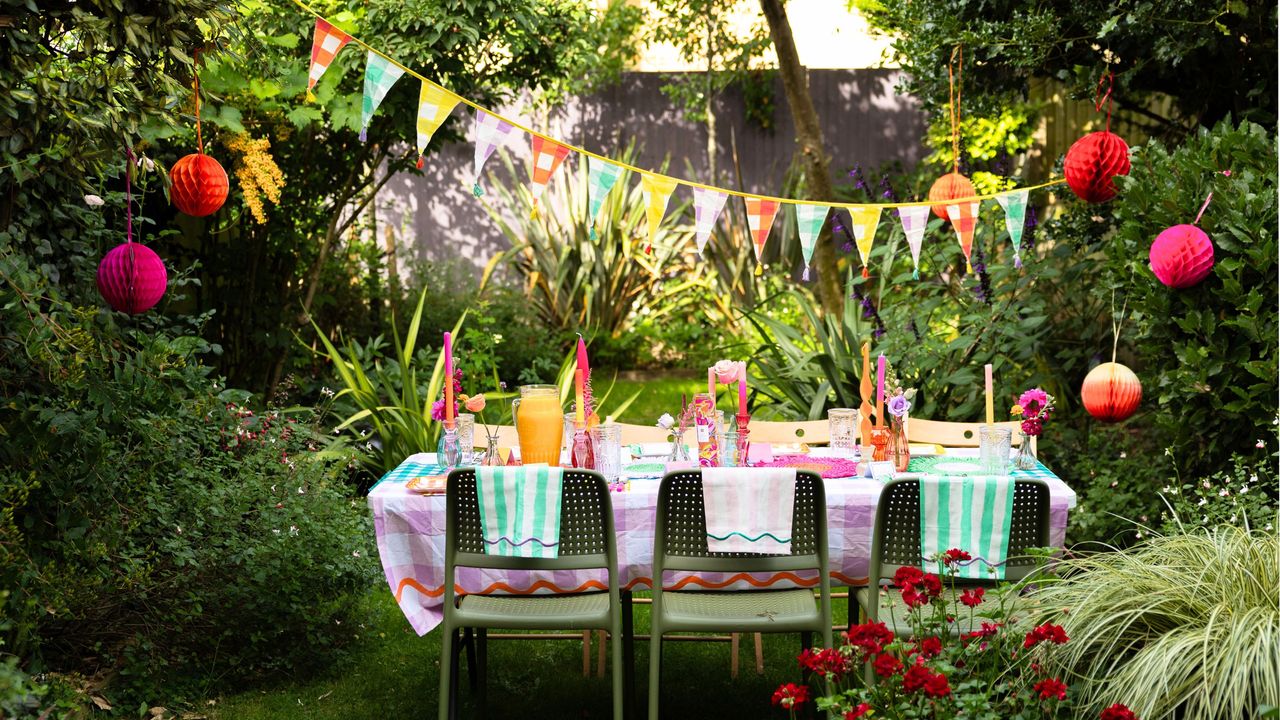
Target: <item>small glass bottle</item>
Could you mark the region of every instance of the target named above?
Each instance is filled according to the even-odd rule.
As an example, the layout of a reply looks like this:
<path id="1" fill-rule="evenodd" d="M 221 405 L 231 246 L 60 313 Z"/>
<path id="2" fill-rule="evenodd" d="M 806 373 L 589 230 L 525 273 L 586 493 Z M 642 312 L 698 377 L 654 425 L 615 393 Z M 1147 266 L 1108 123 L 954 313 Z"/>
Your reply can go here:
<path id="1" fill-rule="evenodd" d="M 447 419 L 439 440 L 437 450 L 437 462 L 447 468 L 454 468 L 458 466 L 461 454 L 459 440 L 455 422 Z"/>
<path id="2" fill-rule="evenodd" d="M 725 434 L 725 444 L 720 454 L 722 467 L 735 467 L 739 466 L 739 456 L 738 433 L 735 427 L 731 427 Z"/>

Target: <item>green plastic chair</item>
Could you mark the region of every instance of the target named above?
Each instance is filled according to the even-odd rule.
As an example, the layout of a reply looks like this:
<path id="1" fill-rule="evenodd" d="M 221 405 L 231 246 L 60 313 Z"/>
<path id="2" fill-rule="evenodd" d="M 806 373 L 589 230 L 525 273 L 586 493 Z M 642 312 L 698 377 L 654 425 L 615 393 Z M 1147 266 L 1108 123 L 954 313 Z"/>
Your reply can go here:
<path id="1" fill-rule="evenodd" d="M 915 479 L 892 480 L 884 486 L 877 506 L 868 576 L 868 586 L 857 590 L 854 594 L 864 617 L 873 622 L 883 619 L 901 637 L 910 633 L 906 607 L 899 593 L 891 591 L 886 596 L 877 590 L 885 584 L 891 585 L 893 576 L 899 568 L 909 566 L 933 572 L 937 567 L 926 567 L 921 554 L 921 514 L 919 481 Z M 1006 581 L 1025 578 L 1037 568 L 1037 559 L 1027 554 L 1028 548 L 1047 547 L 1050 543 L 1049 487 L 1042 479 L 1017 479 L 1015 485 L 1005 576 Z M 948 607 L 948 613 L 957 618 L 951 629 L 952 636 L 971 631 L 969 620 L 971 613 Z M 993 580 L 956 580 L 956 586 L 991 586 L 998 582 Z M 850 612 L 851 624 L 855 614 Z M 886 601 L 889 607 L 880 607 Z"/>
<path id="2" fill-rule="evenodd" d="M 486 554 L 477 496 L 475 469 L 452 470 L 447 479 L 447 524 L 445 562 L 443 639 L 441 653 L 439 719 L 447 720 L 456 716 L 460 630 L 475 629 L 479 706 L 485 707 L 486 644 L 485 631 L 489 628 L 516 629 L 602 629 L 611 633 L 613 668 L 613 712 L 615 720 L 623 718 L 623 675 L 630 672 L 630 660 L 624 663 L 622 648 L 622 624 L 613 511 L 607 482 L 598 472 L 564 469 L 558 558 L 521 558 Z M 455 595 L 455 574 L 457 566 L 534 571 L 574 570 L 604 568 L 608 571 L 608 591 L 571 594 L 526 596 Z"/>
<path id="3" fill-rule="evenodd" d="M 654 549 L 648 718 L 658 719 L 663 636 L 667 633 L 709 631 L 752 633 L 801 632 L 802 647 L 809 648 L 812 632 L 820 632 L 824 648 L 832 646 L 832 631 L 825 492 L 823 481 L 815 472 L 797 472 L 790 556 L 747 553 L 713 553 L 708 551 L 701 470 L 669 472 L 661 482 L 658 498 Z M 816 607 L 812 588 L 721 592 L 664 590 L 662 579 L 665 570 L 720 573 L 800 571 L 817 569 L 821 594 Z"/>

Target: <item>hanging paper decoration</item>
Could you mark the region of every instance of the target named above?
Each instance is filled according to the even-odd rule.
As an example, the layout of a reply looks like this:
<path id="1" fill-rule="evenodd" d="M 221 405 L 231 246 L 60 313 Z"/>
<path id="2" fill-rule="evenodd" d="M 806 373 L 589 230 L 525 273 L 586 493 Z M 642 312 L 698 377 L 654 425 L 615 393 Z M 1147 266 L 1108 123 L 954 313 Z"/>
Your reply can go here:
<path id="1" fill-rule="evenodd" d="M 948 201 L 967 199 L 975 197 L 977 193 L 970 180 L 957 172 L 953 172 L 944 175 L 934 182 L 929 191 L 928 200 L 939 203 L 932 206 L 932 213 L 943 220 L 948 220 L 947 208 Z"/>
<path id="2" fill-rule="evenodd" d="M 728 198 L 728 194 L 711 189 L 695 186 L 693 188 L 695 215 L 695 240 L 699 255 L 703 253 L 713 231 L 719 215 L 722 211 Z"/>
<path id="3" fill-rule="evenodd" d="M 362 107 L 362 124 L 359 136 L 361 142 L 367 141 L 367 130 L 375 110 L 381 103 L 390 89 L 404 73 L 404 69 L 370 49 L 367 58 Z"/>
<path id="4" fill-rule="evenodd" d="M 126 147 L 126 242 L 110 250 L 100 263 L 96 277 L 96 285 L 101 295 L 113 309 L 132 315 L 141 313 L 153 307 L 162 297 L 167 287 L 167 272 L 163 262 L 153 250 L 132 240 L 132 210 L 131 175 L 134 158 L 132 150 Z"/>
<path id="5" fill-rule="evenodd" d="M 869 272 L 868 267 L 870 254 L 882 210 L 881 206 L 873 205 L 871 206 L 858 206 L 850 208 L 851 226 L 858 252 L 863 264 L 862 277 L 869 278 Z"/>
<path id="6" fill-rule="evenodd" d="M 317 18 L 314 33 L 307 91 L 307 101 L 315 101 L 313 89 L 338 53 L 351 40 L 351 36 L 322 19 Z"/>
<path id="7" fill-rule="evenodd" d="M 810 278 L 812 257 L 815 249 L 817 238 L 829 212 L 829 206 L 802 204 L 794 205 L 802 255 L 805 263 L 802 279 L 807 282 Z"/>
<path id="8" fill-rule="evenodd" d="M 961 122 L 961 107 L 963 60 L 963 51 L 961 46 L 955 46 L 948 66 L 950 99 L 948 110 L 951 129 L 951 141 L 953 157 L 953 170 L 935 181 L 929 190 L 928 199 L 939 203 L 932 206 L 932 213 L 943 220 L 948 219 L 947 206 L 949 201 L 966 199 L 974 197 L 976 193 L 971 181 L 959 172 L 961 156 L 960 144 Z"/>
<path id="9" fill-rule="evenodd" d="M 422 80 L 416 125 L 417 133 L 417 147 L 419 154 L 417 165 L 418 170 L 423 168 L 425 150 L 434 134 L 449 116 L 460 101 L 458 97 L 431 82 Z"/>
<path id="10" fill-rule="evenodd" d="M 948 217 L 952 224 L 966 262 L 966 271 L 972 274 L 972 266 L 970 262 L 973 237 L 978 217 L 979 207 L 979 202 L 970 202 L 950 205 L 946 208 Z"/>
<path id="11" fill-rule="evenodd" d="M 1142 392 L 1141 382 L 1134 372 L 1126 366 L 1113 362 L 1107 362 L 1097 366 L 1087 374 L 1081 388 L 1081 398 L 1086 411 L 1095 418 L 1104 422 L 1118 422 L 1128 418 L 1135 412 L 1141 402 Z"/>
<path id="12" fill-rule="evenodd" d="M 675 179 L 663 176 L 644 173 L 641 177 L 641 185 L 646 207 L 646 217 L 649 234 L 645 252 L 650 253 L 661 223 L 666 211 L 670 197 L 678 184 Z"/>
<path id="13" fill-rule="evenodd" d="M 204 154 L 200 117 L 200 96 L 198 70 L 193 75 L 193 83 L 197 140 L 197 152 L 180 158 L 169 171 L 171 201 L 178 210 L 193 217 L 202 217 L 210 215 L 222 207 L 228 195 L 229 181 L 225 170 L 216 159 Z M 194 57 L 198 64 L 198 50 Z"/>
<path id="14" fill-rule="evenodd" d="M 474 124 L 475 145 L 473 194 L 477 197 L 481 197 L 483 193 L 480 183 L 481 176 L 484 164 L 498 147 L 506 145 L 515 131 L 514 125 L 486 111 L 477 109 L 475 113 Z"/>
<path id="15" fill-rule="evenodd" d="M 531 190 L 533 205 L 532 215 L 536 218 L 538 213 L 538 199 L 553 175 L 570 152 L 569 147 L 535 134 L 532 138 L 531 183 Z"/>
<path id="16" fill-rule="evenodd" d="M 918 264 L 924 234 L 927 226 L 930 210 L 929 206 L 907 206 L 899 208 L 899 216 L 911 253 L 913 261 L 913 279 L 918 280 L 919 276 Z"/>
<path id="17" fill-rule="evenodd" d="M 746 197 L 746 203 L 749 229 L 755 245 L 757 264 L 757 274 L 760 274 L 763 263 L 762 258 L 763 249 L 780 205 L 778 201 L 755 197 Z"/>
<path id="18" fill-rule="evenodd" d="M 1196 285 L 1210 273 L 1214 265 L 1214 249 L 1210 238 L 1195 225 L 1183 224 L 1170 227 L 1160 233 L 1151 246 L 1149 253 L 1150 266 L 1153 272 L 1162 283 L 1171 288 L 1181 289 Z"/>
<path id="19" fill-rule="evenodd" d="M 996 196 L 997 201 L 1005 211 L 1006 219 L 1006 225 L 1014 250 L 1014 260 L 1016 268 L 1021 269 L 1022 265 L 1020 254 L 1020 245 L 1025 223 L 1025 213 L 1028 196 L 1028 192 L 1024 190 Z"/>
<path id="20" fill-rule="evenodd" d="M 1063 171 L 1068 184 L 1076 195 L 1090 203 L 1099 203 L 1109 201 L 1117 192 L 1113 179 L 1117 175 L 1126 175 L 1130 172 L 1129 148 L 1123 139 L 1110 131 L 1113 74 L 1109 72 L 1100 78 L 1097 89 L 1098 95 L 1095 102 L 1095 110 L 1100 112 L 1103 104 L 1107 105 L 1106 130 L 1089 134 L 1076 141 L 1068 151 L 1064 159 Z M 1101 91 L 1105 84 L 1106 88 L 1105 94 Z"/>
<path id="21" fill-rule="evenodd" d="M 599 213 L 607 196 L 623 172 L 623 168 L 613 163 L 588 156 L 587 160 L 588 168 L 588 198 L 589 202 L 588 217 L 590 225 L 589 237 L 593 240 L 597 239 L 595 224 Z"/>

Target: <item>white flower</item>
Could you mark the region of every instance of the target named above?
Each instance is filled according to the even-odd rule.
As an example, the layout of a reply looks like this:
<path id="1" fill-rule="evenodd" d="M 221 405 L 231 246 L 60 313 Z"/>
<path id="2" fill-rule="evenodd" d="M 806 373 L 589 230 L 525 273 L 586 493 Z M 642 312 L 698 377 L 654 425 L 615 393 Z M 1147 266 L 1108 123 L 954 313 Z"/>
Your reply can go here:
<path id="1" fill-rule="evenodd" d="M 1207 499 L 1203 498 L 1201 498 L 1197 504 L 1197 506 L 1203 506 L 1207 504 Z"/>
<path id="2" fill-rule="evenodd" d="M 675 419 L 668 413 L 664 413 L 658 420 L 657 425 L 658 427 L 669 430 L 675 426 Z"/>
<path id="3" fill-rule="evenodd" d="M 1232 515 L 1229 520 L 1230 523 L 1235 524 L 1237 521 L 1237 517 L 1236 515 Z"/>
<path id="4" fill-rule="evenodd" d="M 289 532 L 290 536 L 297 536 L 299 533 L 299 528 L 295 525 L 290 525 Z"/>
<path id="5" fill-rule="evenodd" d="M 84 197 L 84 201 L 88 207 L 100 207 L 105 204 L 104 200 L 100 196 L 92 194 L 86 194 Z"/>
<path id="6" fill-rule="evenodd" d="M 1118 486 L 1118 481 L 1112 481 L 1110 485 L 1110 487 L 1114 488 Z"/>
<path id="7" fill-rule="evenodd" d="M 1255 447 L 1260 449 L 1265 448 L 1265 443 L 1262 439 L 1258 439 L 1256 443 Z"/>
<path id="8" fill-rule="evenodd" d="M 361 553 L 358 551 L 353 551 L 352 555 L 355 559 L 361 557 Z"/>
<path id="9" fill-rule="evenodd" d="M 305 492 L 304 488 L 300 486 L 297 490 L 297 493 L 301 495 L 306 493 Z"/>
<path id="10" fill-rule="evenodd" d="M 326 397 L 331 397 L 335 395 L 334 391 L 326 386 L 321 388 L 321 394 Z"/>
<path id="11" fill-rule="evenodd" d="M 278 529 L 273 529 L 272 531 L 274 535 L 279 535 L 281 531 Z"/>
<path id="12" fill-rule="evenodd" d="M 1251 474 L 1249 481 L 1250 484 L 1257 484 L 1258 482 L 1258 476 L 1255 474 Z"/>
<path id="13" fill-rule="evenodd" d="M 1249 485 L 1242 485 L 1242 486 L 1239 492 L 1242 494 L 1247 493 L 1249 490 Z"/>
<path id="14" fill-rule="evenodd" d="M 1223 488 L 1217 493 L 1221 497 L 1225 497 L 1229 495 L 1230 495 L 1229 489 L 1225 488 Z"/>
<path id="15" fill-rule="evenodd" d="M 493 341 L 495 345 L 503 343 L 503 335 L 499 333 L 495 333 L 493 336 Z"/>
<path id="16" fill-rule="evenodd" d="M 1126 459 L 1127 457 L 1127 452 L 1122 451 L 1119 455 L 1120 460 L 1121 459 Z"/>

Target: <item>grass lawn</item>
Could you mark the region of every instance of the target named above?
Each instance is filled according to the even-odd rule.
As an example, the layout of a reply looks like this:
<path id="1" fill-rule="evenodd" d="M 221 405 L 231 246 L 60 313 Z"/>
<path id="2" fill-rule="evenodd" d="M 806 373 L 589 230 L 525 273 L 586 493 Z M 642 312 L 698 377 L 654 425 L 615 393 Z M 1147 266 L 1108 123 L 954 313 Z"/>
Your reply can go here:
<path id="1" fill-rule="evenodd" d="M 706 379 L 694 377 L 655 377 L 645 380 L 617 380 L 604 408 L 608 412 L 635 393 L 640 392 L 634 401 L 620 416 L 614 417 L 617 422 L 645 425 L 654 425 L 663 413 L 679 414 L 681 394 L 686 394 L 690 401 L 696 392 L 706 392 Z M 598 391 L 608 388 L 608 379 L 612 376 L 603 371 L 593 383 Z M 728 407 L 730 390 L 725 387 L 722 391 L 724 406 Z"/>
<path id="2" fill-rule="evenodd" d="M 421 639 L 411 630 L 386 587 L 379 584 L 365 602 L 366 621 L 361 625 L 350 658 L 324 675 L 227 695 L 204 709 L 212 720 L 279 720 L 299 718 L 322 720 L 366 720 L 371 717 L 400 718 L 433 718 L 437 710 L 440 634 L 436 630 Z M 764 636 L 765 674 L 755 674 L 751 640 L 744 636 L 740 651 L 740 676 L 735 680 L 730 677 L 730 647 L 729 643 L 667 642 L 662 686 L 664 716 L 733 719 L 787 717 L 769 704 L 772 693 L 779 683 L 800 680 L 795 657 L 799 650 L 798 634 Z M 583 678 L 581 640 L 549 641 L 489 641 L 489 718 L 611 718 L 611 678 Z M 636 640 L 636 691 L 642 714 L 647 691 L 648 642 Z M 460 718 L 479 717 L 479 710 L 470 704 L 465 663 L 462 673 Z M 636 633 L 648 631 L 648 605 L 636 604 Z M 837 623 L 844 623 L 846 602 L 841 598 L 832 601 Z"/>

